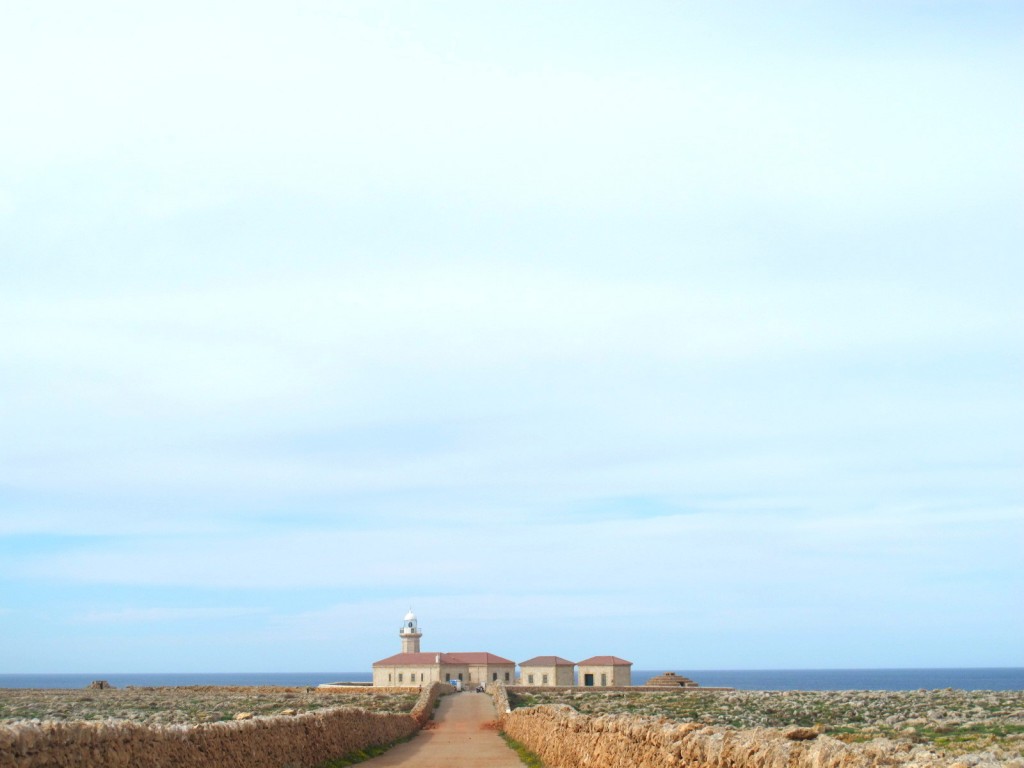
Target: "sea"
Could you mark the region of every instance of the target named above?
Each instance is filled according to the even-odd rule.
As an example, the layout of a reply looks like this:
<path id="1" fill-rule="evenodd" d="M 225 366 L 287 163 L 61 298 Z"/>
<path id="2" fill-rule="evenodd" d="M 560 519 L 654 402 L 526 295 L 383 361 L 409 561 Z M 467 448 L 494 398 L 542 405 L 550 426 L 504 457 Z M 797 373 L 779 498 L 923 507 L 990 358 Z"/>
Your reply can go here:
<path id="1" fill-rule="evenodd" d="M 743 690 L 801 690 L 814 691 L 837 690 L 886 690 L 890 691 L 951 688 L 966 690 L 1024 690 L 1024 667 L 1005 668 L 854 669 L 744 670 L 690 670 L 684 669 L 632 670 L 632 684 L 641 685 L 654 676 L 670 671 L 689 678 L 705 687 L 728 687 Z M 85 687 L 95 680 L 105 680 L 115 687 L 214 686 L 312 686 L 332 682 L 371 682 L 370 672 L 244 673 L 133 673 L 95 672 L 91 673 L 15 674 L 0 674 L 0 688 L 28 688 L 73 689 Z"/>

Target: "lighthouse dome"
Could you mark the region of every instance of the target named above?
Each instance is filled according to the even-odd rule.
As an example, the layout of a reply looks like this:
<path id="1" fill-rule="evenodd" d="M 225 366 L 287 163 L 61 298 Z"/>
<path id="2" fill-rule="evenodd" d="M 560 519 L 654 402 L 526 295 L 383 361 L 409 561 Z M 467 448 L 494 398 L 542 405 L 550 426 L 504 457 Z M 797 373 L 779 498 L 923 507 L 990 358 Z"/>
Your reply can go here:
<path id="1" fill-rule="evenodd" d="M 416 617 L 412 610 L 410 608 L 410 611 L 405 615 L 404 620 L 407 621 L 415 621 Z"/>

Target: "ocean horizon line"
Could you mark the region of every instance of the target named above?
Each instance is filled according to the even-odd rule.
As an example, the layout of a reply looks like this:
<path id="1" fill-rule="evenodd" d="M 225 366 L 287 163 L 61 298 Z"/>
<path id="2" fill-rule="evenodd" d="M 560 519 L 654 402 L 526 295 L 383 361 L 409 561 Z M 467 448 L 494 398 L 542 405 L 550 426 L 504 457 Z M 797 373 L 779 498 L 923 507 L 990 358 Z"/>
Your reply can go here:
<path id="1" fill-rule="evenodd" d="M 1024 670 L 1024 665 L 1019 666 L 1009 665 L 913 666 L 787 667 L 708 667 L 704 668 L 664 665 L 655 665 L 643 668 L 635 668 L 633 673 L 654 671 L 729 672 L 810 672 L 833 671 L 927 671 L 957 670 Z M 325 674 L 323 671 L 312 669 L 283 670 L 279 669 L 257 670 L 250 669 L 230 670 L 169 669 L 148 671 L 142 670 L 105 670 L 106 674 L 135 675 L 174 675 L 269 674 L 274 675 Z M 0 678 L 25 675 L 29 676 L 97 674 L 101 672 L 85 670 L 34 671 L 0 672 Z M 327 674 L 368 675 L 372 674 L 364 669 L 359 671 L 339 672 L 328 672 Z"/>
<path id="2" fill-rule="evenodd" d="M 1024 690 L 1024 667 L 973 667 L 762 669 L 701 669 L 663 666 L 657 668 L 632 670 L 631 683 L 641 687 L 651 678 L 670 670 L 689 678 L 706 688 L 726 687 L 741 690 L 906 690 L 951 688 L 969 690 Z M 0 673 L 0 688 L 82 688 L 97 680 L 104 680 L 114 687 L 249 686 L 307 687 L 332 682 L 372 683 L 372 672 L 358 671 L 250 672 L 150 672 Z"/>

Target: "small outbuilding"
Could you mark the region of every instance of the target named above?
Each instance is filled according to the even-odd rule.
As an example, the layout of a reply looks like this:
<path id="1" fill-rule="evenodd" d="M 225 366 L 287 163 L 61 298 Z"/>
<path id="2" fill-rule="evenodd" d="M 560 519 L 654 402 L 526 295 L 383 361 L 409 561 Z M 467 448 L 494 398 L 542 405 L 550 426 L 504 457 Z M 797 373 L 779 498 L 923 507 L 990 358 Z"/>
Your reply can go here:
<path id="1" fill-rule="evenodd" d="M 613 656 L 595 656 L 582 661 L 578 662 L 578 685 L 586 687 L 621 686 L 630 686 L 632 662 Z"/>
<path id="2" fill-rule="evenodd" d="M 519 664 L 521 670 L 520 685 L 539 686 L 574 686 L 574 663 L 558 656 L 538 656 Z"/>
<path id="3" fill-rule="evenodd" d="M 646 686 L 677 687 L 681 687 L 692 688 L 699 687 L 699 684 L 688 678 L 678 675 L 674 672 L 666 672 L 664 674 L 650 678 L 645 684 Z"/>

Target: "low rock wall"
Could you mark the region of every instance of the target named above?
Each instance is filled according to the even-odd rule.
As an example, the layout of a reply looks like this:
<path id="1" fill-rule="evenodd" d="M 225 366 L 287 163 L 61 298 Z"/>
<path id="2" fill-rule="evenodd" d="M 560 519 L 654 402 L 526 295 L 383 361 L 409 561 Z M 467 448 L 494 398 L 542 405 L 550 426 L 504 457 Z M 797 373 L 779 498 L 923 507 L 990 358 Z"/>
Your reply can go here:
<path id="1" fill-rule="evenodd" d="M 499 682 L 488 684 L 487 691 L 494 700 L 495 706 L 499 719 L 512 711 L 509 699 L 506 684 Z"/>
<path id="2" fill-rule="evenodd" d="M 341 684 L 329 684 L 319 684 L 315 689 L 318 693 L 343 695 L 388 694 L 398 694 L 419 693 L 426 689 L 421 686 L 392 686 L 388 687 L 372 686 L 357 686 Z"/>
<path id="3" fill-rule="evenodd" d="M 863 744 L 850 745 L 807 728 L 742 730 L 691 723 L 675 723 L 664 719 L 618 715 L 586 716 L 565 705 L 544 706 L 508 711 L 506 691 L 494 689 L 502 731 L 537 754 L 548 768 L 636 768 L 678 768 L 685 765 L 694 768 L 877 768 L 881 766 L 912 766 L 916 768 L 967 768 L 964 764 L 926 749 L 881 739 Z"/>
<path id="4" fill-rule="evenodd" d="M 598 693 L 619 692 L 640 693 L 649 694 L 691 692 L 696 693 L 719 692 L 730 692 L 736 689 L 728 687 L 695 687 L 673 686 L 580 686 L 558 686 L 518 685 L 506 685 L 507 688 L 515 693 L 550 693 L 554 691 L 574 693 Z"/>
<path id="5" fill-rule="evenodd" d="M 433 716 L 436 700 L 443 696 L 452 694 L 455 690 L 451 685 L 439 682 L 435 682 L 421 691 L 420 696 L 410 714 L 419 727 L 423 727 Z"/>
<path id="6" fill-rule="evenodd" d="M 431 716 L 436 698 L 450 692 L 450 686 L 436 684 L 424 690 L 410 714 L 373 713 L 357 708 L 341 708 L 290 716 L 258 717 L 248 720 L 184 726 L 153 727 L 125 721 L 90 722 L 86 721 L 23 723 L 0 727 L 0 768 L 204 768 L 311 768 L 335 758 L 370 747 L 391 743 L 413 735 Z"/>

